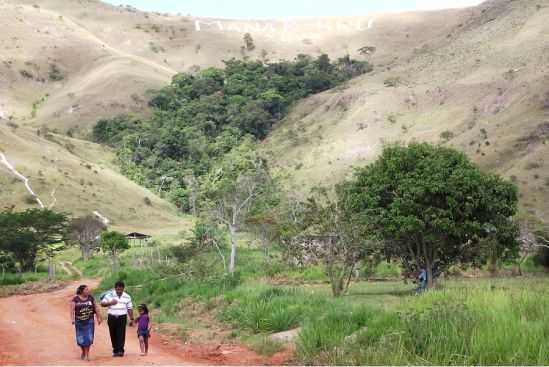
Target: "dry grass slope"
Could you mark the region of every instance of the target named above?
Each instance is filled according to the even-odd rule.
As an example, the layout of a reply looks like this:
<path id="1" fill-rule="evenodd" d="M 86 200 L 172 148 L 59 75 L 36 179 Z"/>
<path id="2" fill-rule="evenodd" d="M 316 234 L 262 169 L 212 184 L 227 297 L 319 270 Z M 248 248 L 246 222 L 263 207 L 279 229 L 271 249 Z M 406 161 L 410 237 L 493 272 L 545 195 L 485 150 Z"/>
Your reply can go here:
<path id="1" fill-rule="evenodd" d="M 30 179 L 30 186 L 47 208 L 53 203 L 54 210 L 69 212 L 74 216 L 89 215 L 95 210 L 110 220 L 113 228 L 125 231 L 142 231 L 155 234 L 176 233 L 188 227 L 192 221 L 189 217 L 178 215 L 175 208 L 149 191 L 130 181 L 116 172 L 110 163 L 114 157 L 112 152 L 96 144 L 53 134 L 47 138 L 37 135 L 35 129 L 20 126 L 14 130 L 0 123 L 0 150 L 19 173 Z M 0 163 L 0 208 L 15 206 L 15 210 L 23 210 L 30 207 L 38 207 L 37 203 L 27 191 L 22 180 Z M 150 199 L 150 206 L 145 202 L 144 198 Z"/>
<path id="2" fill-rule="evenodd" d="M 549 176 L 545 162 L 549 152 L 546 142 L 549 132 L 549 97 L 547 61 L 549 53 L 545 43 L 549 32 L 549 2 L 513 1 L 504 0 L 485 3 L 471 11 L 468 19 L 451 31 L 445 39 L 425 45 L 393 63 L 389 71 L 379 67 L 375 73 L 357 78 L 344 87 L 314 96 L 300 103 L 286 120 L 273 132 L 268 141 L 275 154 L 279 166 L 288 167 L 296 178 L 298 186 L 331 181 L 335 178 L 352 174 L 352 167 L 371 163 L 386 144 L 416 140 L 450 145 L 464 151 L 483 168 L 500 174 L 517 182 L 520 188 L 520 210 L 523 215 L 545 209 L 549 203 Z"/>
<path id="3" fill-rule="evenodd" d="M 4 31 L 0 35 L 1 64 L 0 77 L 5 83 L 0 84 L 0 119 L 13 115 L 16 120 L 37 126 L 45 125 L 63 134 L 69 131 L 77 136 L 86 136 L 90 126 L 102 117 L 111 117 L 121 113 L 129 113 L 141 116 L 147 114 L 145 90 L 168 83 L 174 73 L 209 66 L 222 66 L 222 60 L 243 57 L 274 61 L 281 59 L 292 59 L 299 53 L 317 55 L 323 52 L 335 58 L 348 53 L 358 58 L 357 48 L 367 45 L 377 45 L 376 62 L 387 65 L 425 43 L 443 39 L 448 32 L 467 18 L 467 11 L 459 10 L 382 14 L 361 17 L 360 31 L 356 29 L 356 18 L 317 19 L 302 19 L 289 22 L 274 20 L 261 23 L 215 19 L 201 19 L 192 17 L 139 11 L 129 7 L 115 7 L 96 0 L 2 0 L 0 4 L 0 25 Z M 249 30 L 253 37 L 256 49 L 242 53 L 244 30 Z M 55 64 L 64 79 L 52 81 L 49 76 L 51 64 Z M 195 30 L 195 20 L 203 20 L 201 32 Z M 367 20 L 372 19 L 372 29 L 367 29 Z M 269 31 L 268 22 L 275 31 Z"/>

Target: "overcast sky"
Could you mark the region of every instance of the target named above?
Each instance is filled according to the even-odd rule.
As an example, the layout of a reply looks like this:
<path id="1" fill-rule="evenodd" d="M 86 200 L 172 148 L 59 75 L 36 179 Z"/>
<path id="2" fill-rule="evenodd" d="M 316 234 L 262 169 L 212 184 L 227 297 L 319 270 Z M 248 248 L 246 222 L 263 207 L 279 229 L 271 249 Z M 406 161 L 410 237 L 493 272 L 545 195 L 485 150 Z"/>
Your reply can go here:
<path id="1" fill-rule="evenodd" d="M 471 6 L 479 4 L 483 0 L 344 0 L 276 0 L 270 1 L 258 0 L 144 0 L 102 0 L 113 5 L 130 5 L 141 10 L 147 11 L 170 12 L 168 13 L 205 17 L 235 19 L 274 19 L 333 16 L 354 16 L 383 12 L 413 10 L 425 10 Z"/>

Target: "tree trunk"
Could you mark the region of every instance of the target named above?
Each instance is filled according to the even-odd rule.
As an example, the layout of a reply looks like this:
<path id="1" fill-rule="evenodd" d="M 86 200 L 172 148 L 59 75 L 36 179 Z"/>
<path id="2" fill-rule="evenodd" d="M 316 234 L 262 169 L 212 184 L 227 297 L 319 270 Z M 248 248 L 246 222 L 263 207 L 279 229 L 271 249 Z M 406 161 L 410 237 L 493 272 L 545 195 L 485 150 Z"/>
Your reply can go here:
<path id="1" fill-rule="evenodd" d="M 490 275 L 491 277 L 495 277 L 497 274 L 497 260 L 496 258 L 492 258 L 490 262 Z"/>
<path id="2" fill-rule="evenodd" d="M 217 241 L 214 240 L 213 242 L 222 260 L 224 272 L 225 276 L 227 273 L 226 266 L 226 262 L 225 258 L 220 249 L 218 245 Z"/>
<path id="3" fill-rule="evenodd" d="M 524 255 L 519 261 L 517 265 L 518 267 L 518 275 L 521 276 L 522 276 L 522 273 L 521 266 L 523 262 L 526 258 L 528 254 L 528 253 Z"/>
<path id="4" fill-rule="evenodd" d="M 82 254 L 83 261 L 84 260 L 88 260 L 90 257 L 91 249 L 89 245 L 87 244 L 83 244 L 81 248 Z"/>
<path id="5" fill-rule="evenodd" d="M 335 286 L 333 274 L 333 261 L 331 260 L 329 260 L 327 264 L 327 271 L 329 279 L 333 294 L 335 294 Z"/>
<path id="6" fill-rule="evenodd" d="M 55 279 L 56 272 L 55 271 L 55 266 L 52 261 L 51 257 L 49 258 L 48 259 L 48 270 L 49 280 L 53 282 Z"/>
<path id="7" fill-rule="evenodd" d="M 113 264 L 113 270 L 115 273 L 118 269 L 118 259 L 116 255 L 117 254 L 113 254 L 112 258 Z"/>
<path id="8" fill-rule="evenodd" d="M 235 268 L 236 245 L 237 239 L 237 233 L 236 228 L 233 224 L 229 224 L 229 228 L 231 237 L 231 250 L 230 261 L 229 270 L 231 274 L 234 274 Z"/>
<path id="9" fill-rule="evenodd" d="M 433 276 L 433 261 L 434 263 L 433 254 L 433 250 L 428 248 L 427 247 L 423 242 L 422 244 L 424 259 L 425 268 L 426 272 L 427 280 L 426 290 L 429 290 L 434 288 L 435 284 L 435 280 Z"/>
<path id="10" fill-rule="evenodd" d="M 343 287 L 343 280 L 346 273 L 347 268 L 346 264 L 343 264 L 337 279 L 337 281 L 334 288 L 333 296 L 335 297 L 339 297 L 340 294 Z"/>
<path id="11" fill-rule="evenodd" d="M 430 264 L 426 266 L 427 280 L 427 288 L 428 290 L 434 288 L 435 282 L 433 275 L 432 267 Z"/>
<path id="12" fill-rule="evenodd" d="M 348 294 L 348 291 L 350 282 L 355 265 L 355 263 L 353 263 L 349 272 L 349 273 L 346 284 L 345 289 L 345 294 Z"/>

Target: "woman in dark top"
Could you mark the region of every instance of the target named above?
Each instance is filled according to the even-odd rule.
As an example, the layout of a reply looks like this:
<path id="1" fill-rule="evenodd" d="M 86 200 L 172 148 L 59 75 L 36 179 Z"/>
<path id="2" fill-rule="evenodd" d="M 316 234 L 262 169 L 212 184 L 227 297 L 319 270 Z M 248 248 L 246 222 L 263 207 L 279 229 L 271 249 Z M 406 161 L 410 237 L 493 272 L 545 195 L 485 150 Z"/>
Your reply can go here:
<path id="1" fill-rule="evenodd" d="M 77 345 L 82 348 L 81 359 L 85 359 L 89 360 L 89 351 L 90 347 L 93 343 L 94 335 L 94 314 L 97 319 L 98 326 L 101 323 L 101 317 L 98 311 L 97 305 L 94 299 L 90 294 L 90 289 L 85 285 L 80 285 L 77 289 L 77 295 L 72 298 L 71 303 L 71 311 L 70 313 L 73 326 L 75 324 Z"/>

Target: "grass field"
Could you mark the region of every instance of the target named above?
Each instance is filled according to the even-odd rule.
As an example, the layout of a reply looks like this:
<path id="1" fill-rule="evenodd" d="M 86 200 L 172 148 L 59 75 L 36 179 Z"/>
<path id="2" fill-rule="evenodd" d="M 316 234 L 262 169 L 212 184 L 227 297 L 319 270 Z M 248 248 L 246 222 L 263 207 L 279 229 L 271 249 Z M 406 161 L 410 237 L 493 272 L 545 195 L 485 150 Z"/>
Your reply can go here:
<path id="1" fill-rule="evenodd" d="M 320 266 L 300 272 L 278 262 L 275 250 L 273 264 L 265 264 L 260 249 L 245 246 L 239 249 L 236 278 L 222 275 L 221 262 L 214 251 L 188 257 L 184 263 L 162 261 L 151 267 L 141 268 L 135 260 L 143 250 L 134 247 L 123 255 L 120 270 L 113 273 L 109 259 L 99 256 L 85 263 L 80 260 L 73 262 L 88 275 L 104 277 L 97 292 L 110 288 L 116 279 L 123 279 L 134 301 L 148 303 L 156 322 L 179 325 L 177 335 L 185 340 L 193 340 L 193 330 L 199 330 L 203 324 L 219 326 L 229 338 L 246 344 L 260 353 L 270 355 L 282 349 L 292 347 L 298 364 L 315 365 L 418 365 L 548 365 L 549 351 L 546 341 L 549 334 L 549 278 L 532 267 L 525 277 L 499 278 L 442 278 L 436 289 L 421 296 L 413 296 L 416 284 L 396 279 L 385 281 L 352 281 L 348 294 L 335 299 L 331 297 L 331 289 Z M 271 339 L 270 334 L 301 327 L 298 337 L 290 344 Z M 161 245 L 162 256 L 173 256 L 168 245 Z M 388 264 L 381 264 L 375 272 L 387 273 Z"/>
<path id="2" fill-rule="evenodd" d="M 389 274 L 387 281 L 352 280 L 348 294 L 333 299 L 322 265 L 297 271 L 281 263 L 278 251 L 273 248 L 271 264 L 265 263 L 261 250 L 244 241 L 238 253 L 236 277 L 223 275 L 220 260 L 216 252 L 187 253 L 173 250 L 172 245 L 183 240 L 181 236 L 163 236 L 156 238 L 160 244 L 154 248 L 154 263 L 143 262 L 146 247 L 132 247 L 121 256 L 119 270 L 113 270 L 111 259 L 100 254 L 87 261 L 82 261 L 78 249 L 72 248 L 57 255 L 56 261 L 70 261 L 88 277 L 101 277 L 102 281 L 95 294 L 112 287 L 115 280 L 121 279 L 126 282 L 126 289 L 136 303 L 147 303 L 158 327 L 186 341 L 193 341 L 204 327 L 214 327 L 219 337 L 246 344 L 258 353 L 269 355 L 288 348 L 293 350 L 296 363 L 308 365 L 547 365 L 549 361 L 548 337 L 549 333 L 549 278 L 532 263 L 525 266 L 525 277 L 476 278 L 469 276 L 440 278 L 436 289 L 419 296 L 413 296 L 416 284 L 398 279 L 398 265 L 381 263 L 373 273 L 374 278 Z M 37 274 L 7 275 L 2 281 L 3 285 L 44 279 L 48 274 L 39 266 Z M 270 338 L 273 333 L 299 328 L 300 332 L 292 342 L 284 342 Z M 73 279 L 58 269 L 58 279 Z"/>

